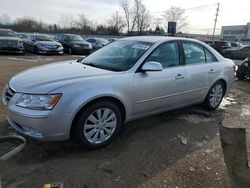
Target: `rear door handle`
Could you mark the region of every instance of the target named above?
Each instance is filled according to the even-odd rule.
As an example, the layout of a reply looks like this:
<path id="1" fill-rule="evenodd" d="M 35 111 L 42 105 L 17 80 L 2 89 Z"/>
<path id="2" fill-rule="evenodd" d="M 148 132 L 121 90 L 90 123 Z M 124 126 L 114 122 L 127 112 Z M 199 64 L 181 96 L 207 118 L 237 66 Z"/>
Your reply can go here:
<path id="1" fill-rule="evenodd" d="M 215 70 L 213 69 L 212 68 L 209 72 L 209 74 L 211 74 L 215 73 Z"/>
<path id="2" fill-rule="evenodd" d="M 185 77 L 181 74 L 176 74 L 178 75 L 174 78 L 177 79 L 183 79 Z"/>

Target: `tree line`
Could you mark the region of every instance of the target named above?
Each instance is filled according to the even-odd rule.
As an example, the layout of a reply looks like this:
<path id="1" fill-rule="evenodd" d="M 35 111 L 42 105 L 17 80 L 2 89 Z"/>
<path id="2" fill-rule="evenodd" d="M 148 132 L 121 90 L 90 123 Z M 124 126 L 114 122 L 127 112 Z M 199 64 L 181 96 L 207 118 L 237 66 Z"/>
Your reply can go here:
<path id="1" fill-rule="evenodd" d="M 130 1 L 126 0 L 122 0 L 120 3 L 120 7 L 122 10 L 122 12 L 116 12 L 107 19 L 105 23 L 99 24 L 95 23 L 87 18 L 85 14 L 79 14 L 77 19 L 70 16 L 61 15 L 58 23 L 52 24 L 48 24 L 36 19 L 32 17 L 26 17 L 18 18 L 11 22 L 5 20 L 10 20 L 9 16 L 5 14 L 2 15 L 2 19 L 0 18 L 0 28 L 9 28 L 19 32 L 30 32 L 65 33 L 76 33 L 89 34 L 118 35 L 121 33 L 133 34 L 132 33 L 142 34 L 146 32 L 153 32 L 157 31 L 164 32 L 169 21 L 177 22 L 177 31 L 180 32 L 188 25 L 187 18 L 185 14 L 185 10 L 179 7 L 171 7 L 162 13 L 162 15 L 158 17 L 154 17 L 147 8 L 143 2 L 143 0 L 135 0 L 131 3 Z"/>

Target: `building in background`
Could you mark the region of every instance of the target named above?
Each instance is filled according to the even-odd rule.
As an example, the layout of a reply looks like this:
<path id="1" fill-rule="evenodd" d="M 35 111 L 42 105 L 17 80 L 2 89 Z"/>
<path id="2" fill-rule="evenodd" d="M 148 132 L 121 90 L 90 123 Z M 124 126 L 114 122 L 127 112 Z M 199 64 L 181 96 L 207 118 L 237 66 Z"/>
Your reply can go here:
<path id="1" fill-rule="evenodd" d="M 245 24 L 247 25 L 238 25 L 226 26 L 222 26 L 221 32 L 220 39 L 224 41 L 228 41 L 235 42 L 235 41 L 242 42 L 249 42 L 250 40 L 250 23 Z"/>

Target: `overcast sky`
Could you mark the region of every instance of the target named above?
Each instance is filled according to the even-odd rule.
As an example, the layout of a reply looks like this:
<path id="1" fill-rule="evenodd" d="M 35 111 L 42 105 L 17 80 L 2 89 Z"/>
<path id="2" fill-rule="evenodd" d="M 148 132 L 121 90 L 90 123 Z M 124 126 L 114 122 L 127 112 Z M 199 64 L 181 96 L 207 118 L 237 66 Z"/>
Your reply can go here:
<path id="1" fill-rule="evenodd" d="M 77 18 L 78 14 L 83 13 L 91 20 L 100 23 L 104 23 L 115 11 L 119 11 L 119 14 L 123 14 L 119 4 L 120 0 L 0 0 L 0 15 L 4 13 L 8 14 L 13 20 L 18 17 L 29 16 L 34 17 L 47 23 L 58 23 L 60 19 L 61 15 L 71 16 Z M 217 28 L 217 33 L 219 33 L 221 25 L 236 25 L 240 24 L 243 25 L 250 21 L 250 0 L 238 0 L 236 1 L 222 0 L 149 0 L 143 0 L 144 3 L 153 16 L 158 17 L 162 15 L 163 11 L 167 9 L 171 6 L 179 6 L 182 8 L 186 9 L 186 13 L 189 23 L 188 31 L 191 33 L 200 33 L 211 34 L 214 22 L 217 2 L 221 3 Z"/>

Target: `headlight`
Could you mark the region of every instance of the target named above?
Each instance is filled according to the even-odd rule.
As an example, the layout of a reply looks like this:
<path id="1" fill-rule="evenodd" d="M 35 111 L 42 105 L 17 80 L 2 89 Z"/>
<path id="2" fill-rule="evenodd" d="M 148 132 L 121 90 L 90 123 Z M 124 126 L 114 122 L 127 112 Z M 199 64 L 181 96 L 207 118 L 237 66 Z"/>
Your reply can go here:
<path id="1" fill-rule="evenodd" d="M 82 47 L 78 44 L 74 44 L 73 46 L 77 48 L 80 47 Z"/>
<path id="2" fill-rule="evenodd" d="M 51 110 L 56 105 L 59 100 L 61 96 L 61 94 L 43 95 L 37 95 L 27 94 L 23 94 L 19 99 L 17 103 L 16 104 L 17 106 L 30 109 L 39 110 Z"/>

